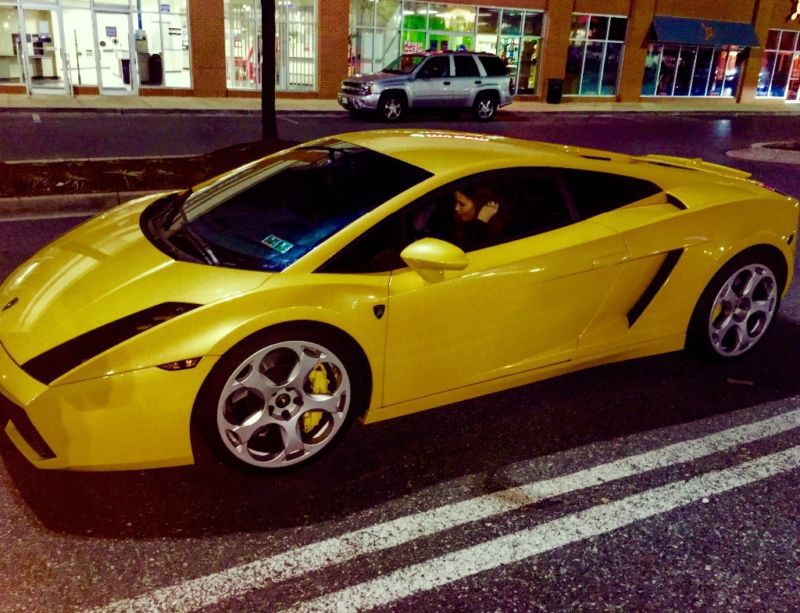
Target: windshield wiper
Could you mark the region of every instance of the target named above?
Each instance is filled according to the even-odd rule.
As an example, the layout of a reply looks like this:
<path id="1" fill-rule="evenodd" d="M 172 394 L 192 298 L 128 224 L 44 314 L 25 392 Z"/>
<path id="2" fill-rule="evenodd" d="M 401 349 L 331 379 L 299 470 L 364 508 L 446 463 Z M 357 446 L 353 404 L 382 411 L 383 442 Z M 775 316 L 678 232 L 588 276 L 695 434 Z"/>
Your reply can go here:
<path id="1" fill-rule="evenodd" d="M 164 222 L 161 229 L 165 230 L 169 228 L 174 222 L 179 215 L 185 219 L 185 213 L 183 210 L 183 205 L 192 193 L 192 188 L 188 188 L 172 195 L 164 214 Z"/>
<path id="2" fill-rule="evenodd" d="M 161 229 L 165 232 L 170 229 L 177 219 L 180 218 L 182 224 L 177 228 L 172 231 L 171 236 L 181 233 L 187 238 L 189 242 L 200 254 L 203 260 L 208 264 L 218 266 L 221 264 L 206 241 L 196 232 L 191 227 L 183 205 L 192 193 L 192 189 L 188 188 L 180 192 L 174 194 L 165 212 L 165 220 Z"/>

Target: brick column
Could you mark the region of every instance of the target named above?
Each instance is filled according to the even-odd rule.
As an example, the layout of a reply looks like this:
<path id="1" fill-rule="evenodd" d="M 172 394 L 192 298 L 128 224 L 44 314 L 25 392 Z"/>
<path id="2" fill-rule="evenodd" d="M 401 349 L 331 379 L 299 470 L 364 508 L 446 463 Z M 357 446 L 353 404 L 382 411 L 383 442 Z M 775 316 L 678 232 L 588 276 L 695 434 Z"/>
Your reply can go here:
<path id="1" fill-rule="evenodd" d="M 318 97 L 324 99 L 336 98 L 339 89 L 341 80 L 347 76 L 349 31 L 349 0 L 318 0 L 318 44 L 316 61 L 318 69 Z"/>
<path id="2" fill-rule="evenodd" d="M 623 64 L 621 69 L 617 99 L 621 102 L 638 102 L 640 98 L 644 71 L 649 41 L 648 36 L 655 12 L 656 0 L 631 0 L 628 18 L 628 26 L 625 44 Z"/>
<path id="3" fill-rule="evenodd" d="M 200 97 L 225 97 L 227 92 L 226 77 L 226 57 L 224 31 L 224 10 L 222 0 L 210 2 L 206 0 L 189 0 L 189 23 L 191 42 L 192 78 L 194 96 Z"/>
<path id="4" fill-rule="evenodd" d="M 540 94 L 543 99 L 547 89 L 547 80 L 551 78 L 564 79 L 571 27 L 571 18 L 573 10 L 573 0 L 549 0 L 546 7 L 547 15 L 546 31 L 544 32 L 541 69 Z"/>

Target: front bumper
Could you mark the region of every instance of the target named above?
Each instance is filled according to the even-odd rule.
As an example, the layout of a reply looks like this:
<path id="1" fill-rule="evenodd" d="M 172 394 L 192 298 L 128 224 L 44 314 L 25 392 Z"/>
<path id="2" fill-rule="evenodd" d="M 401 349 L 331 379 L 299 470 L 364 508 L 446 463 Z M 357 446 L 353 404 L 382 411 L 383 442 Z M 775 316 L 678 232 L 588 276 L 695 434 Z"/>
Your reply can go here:
<path id="1" fill-rule="evenodd" d="M 4 430 L 18 450 L 36 467 L 46 469 L 106 470 L 163 467 L 190 464 L 193 460 L 189 428 L 191 413 L 197 392 L 217 358 L 204 357 L 194 369 L 172 372 L 153 367 L 68 384 L 45 386 L 23 372 L 0 344 L 0 408 L 9 420 Z"/>
<path id="2" fill-rule="evenodd" d="M 380 94 L 361 95 L 357 95 L 342 93 L 340 92 L 337 97 L 339 104 L 343 107 L 349 110 L 362 111 L 377 111 Z"/>

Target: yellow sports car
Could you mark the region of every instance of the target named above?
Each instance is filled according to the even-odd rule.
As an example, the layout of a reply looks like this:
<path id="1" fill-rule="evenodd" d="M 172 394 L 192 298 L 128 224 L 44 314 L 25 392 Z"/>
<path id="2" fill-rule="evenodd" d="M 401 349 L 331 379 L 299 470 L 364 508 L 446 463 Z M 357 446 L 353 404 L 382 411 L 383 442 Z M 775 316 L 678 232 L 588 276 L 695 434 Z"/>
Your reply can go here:
<path id="1" fill-rule="evenodd" d="M 94 218 L 59 238 L 17 269 L 0 288 L 0 406 L 9 418 L 5 431 L 19 450 L 40 468 L 123 469 L 187 464 L 206 449 L 240 467 L 273 471 L 304 463 L 326 452 L 354 418 L 370 423 L 501 390 L 593 365 L 693 347 L 719 358 L 733 358 L 750 350 L 763 337 L 792 278 L 799 202 L 748 179 L 747 173 L 695 159 L 650 155 L 641 157 L 485 135 L 441 131 L 403 130 L 350 133 L 299 145 L 244 166 L 190 190 L 140 198 Z"/>

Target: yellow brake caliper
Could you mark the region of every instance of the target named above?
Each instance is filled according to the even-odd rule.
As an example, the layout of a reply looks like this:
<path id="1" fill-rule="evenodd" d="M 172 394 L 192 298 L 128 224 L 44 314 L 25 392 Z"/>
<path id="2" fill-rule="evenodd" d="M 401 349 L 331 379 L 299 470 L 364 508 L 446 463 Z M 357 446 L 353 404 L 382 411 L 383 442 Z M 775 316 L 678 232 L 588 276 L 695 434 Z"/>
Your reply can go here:
<path id="1" fill-rule="evenodd" d="M 327 372 L 322 364 L 318 364 L 309 373 L 308 378 L 312 393 L 318 395 L 330 395 L 330 383 Z M 314 429 L 322 419 L 323 411 L 316 411 L 312 410 L 307 412 L 303 416 L 303 431 L 307 433 Z"/>

